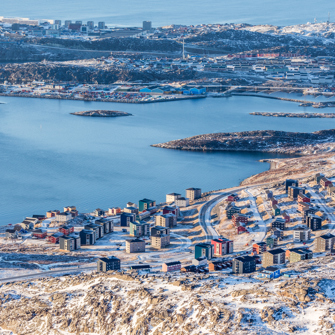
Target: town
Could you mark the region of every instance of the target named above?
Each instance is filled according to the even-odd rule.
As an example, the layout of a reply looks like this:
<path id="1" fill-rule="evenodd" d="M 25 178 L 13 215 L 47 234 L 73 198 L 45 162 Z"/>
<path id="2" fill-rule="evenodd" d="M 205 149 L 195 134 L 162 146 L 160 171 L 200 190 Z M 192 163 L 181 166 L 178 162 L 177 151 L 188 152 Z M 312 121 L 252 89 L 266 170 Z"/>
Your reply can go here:
<path id="1" fill-rule="evenodd" d="M 335 62 L 333 53 L 333 40 L 327 37 L 335 31 L 335 25 L 330 22 L 311 23 L 289 27 L 256 26 L 244 24 L 213 24 L 193 26 L 173 25 L 154 28 L 150 21 L 144 21 L 142 27 L 107 27 L 104 22 L 93 22 L 50 20 L 32 20 L 21 18 L 10 18 L 0 17 L 0 47 L 3 51 L 4 63 L 6 63 L 6 52 L 11 58 L 13 49 L 21 64 L 5 64 L 0 67 L 0 95 L 10 96 L 136 103 L 170 101 L 208 96 L 225 97 L 235 94 L 254 95 L 262 97 L 275 97 L 278 92 L 331 97 L 335 92 L 334 77 Z M 232 38 L 241 43 L 230 44 Z M 316 44 L 312 48 L 306 41 Z M 328 44 L 327 50 L 322 46 Z"/>
<path id="2" fill-rule="evenodd" d="M 316 257 L 325 257 L 335 255 L 334 209 L 335 193 L 334 178 L 318 173 L 313 177 L 303 181 L 288 179 L 283 183 L 264 186 L 238 188 L 234 193 L 225 192 L 216 197 L 197 188 L 186 189 L 185 197 L 176 193 L 167 194 L 165 203 L 156 204 L 155 200 L 145 198 L 136 203 L 128 202 L 124 208 L 114 207 L 104 210 L 99 208 L 90 213 L 80 213 L 75 206 L 67 206 L 61 210 L 50 210 L 41 215 L 35 214 L 24 219 L 21 223 L 7 226 L 1 238 L 1 249 L 7 252 L 30 252 L 42 247 L 46 254 L 63 254 L 88 257 L 97 259 L 97 266 L 90 264 L 91 269 L 96 268 L 98 272 L 114 271 L 177 272 L 198 273 L 219 272 L 238 275 L 255 275 L 259 280 L 279 278 L 279 276 L 294 277 L 300 275 L 289 266 L 297 262 L 307 262 Z M 59 273 L 72 271 L 77 272 L 82 270 L 72 264 L 72 268 L 68 266 L 64 269 L 55 267 Z"/>

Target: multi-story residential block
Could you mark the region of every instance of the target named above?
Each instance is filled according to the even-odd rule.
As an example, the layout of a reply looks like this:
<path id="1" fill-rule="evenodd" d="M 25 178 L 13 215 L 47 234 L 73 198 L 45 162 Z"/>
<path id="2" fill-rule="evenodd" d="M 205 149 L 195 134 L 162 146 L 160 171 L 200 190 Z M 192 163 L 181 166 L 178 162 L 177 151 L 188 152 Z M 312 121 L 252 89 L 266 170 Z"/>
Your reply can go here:
<path id="1" fill-rule="evenodd" d="M 300 187 L 289 186 L 288 189 L 288 194 L 290 198 L 290 199 L 295 200 L 296 200 L 298 196 L 301 192 L 303 194 L 305 193 L 305 189 Z"/>
<path id="2" fill-rule="evenodd" d="M 136 216 L 138 213 L 138 208 L 136 207 L 128 206 L 124 208 L 123 211 L 125 213 L 134 213 Z"/>
<path id="3" fill-rule="evenodd" d="M 190 201 L 191 201 L 201 198 L 201 189 L 199 188 L 189 188 L 187 189 L 186 190 L 186 198 L 190 199 Z"/>
<path id="4" fill-rule="evenodd" d="M 271 228 L 271 232 L 270 230 L 271 235 L 273 235 L 277 237 L 278 239 L 282 239 L 283 235 L 283 231 L 278 228 Z"/>
<path id="5" fill-rule="evenodd" d="M 122 213 L 120 217 L 120 225 L 123 227 L 128 227 L 130 226 L 130 222 L 135 222 L 136 218 L 136 214 L 134 213 Z"/>
<path id="6" fill-rule="evenodd" d="M 306 218 L 306 223 L 307 227 L 311 229 L 313 231 L 320 230 L 322 226 L 322 218 L 316 215 L 312 214 L 308 214 L 308 216 Z"/>
<path id="7" fill-rule="evenodd" d="M 47 212 L 46 213 L 46 217 L 49 218 L 55 217 L 56 215 L 60 213 L 60 211 L 58 210 L 51 210 Z"/>
<path id="8" fill-rule="evenodd" d="M 106 234 L 110 233 L 114 231 L 114 226 L 112 220 L 108 219 L 99 219 L 101 220 L 96 220 L 95 223 L 96 225 L 100 225 L 103 226 L 103 230 L 104 234 Z"/>
<path id="9" fill-rule="evenodd" d="M 170 246 L 170 229 L 168 228 L 158 226 L 154 226 L 156 227 L 151 228 L 151 245 L 153 248 L 160 249 L 167 247 L 169 244 Z"/>
<path id="10" fill-rule="evenodd" d="M 47 236 L 46 240 L 47 238 L 47 242 L 48 241 L 54 244 L 59 243 L 59 238 L 63 236 L 63 233 L 59 232 L 57 232 L 51 235 Z"/>
<path id="11" fill-rule="evenodd" d="M 267 246 L 265 242 L 256 242 L 258 243 L 254 243 L 252 247 L 253 247 L 253 253 L 256 254 L 261 254 L 265 252 L 266 252 L 267 248 Z"/>
<path id="12" fill-rule="evenodd" d="M 323 189 L 327 189 L 325 188 L 329 187 L 333 186 L 332 182 L 326 178 L 324 177 L 323 176 L 320 180 L 320 185 Z"/>
<path id="13" fill-rule="evenodd" d="M 37 237 L 35 238 L 43 239 L 47 237 L 47 231 L 43 229 L 34 229 L 32 232 L 32 236 Z"/>
<path id="14" fill-rule="evenodd" d="M 179 198 L 181 197 L 181 194 L 175 193 L 169 193 L 171 194 L 167 194 L 166 197 L 166 203 L 170 203 L 174 202 Z"/>
<path id="15" fill-rule="evenodd" d="M 305 226 L 303 227 L 298 227 L 294 229 L 293 230 L 293 236 L 294 242 L 303 242 L 307 241 L 311 239 L 311 229 Z"/>
<path id="16" fill-rule="evenodd" d="M 71 251 L 79 249 L 81 247 L 80 238 L 79 236 L 75 237 L 71 236 L 61 236 L 63 237 L 59 237 L 59 240 L 60 250 L 69 251 Z"/>
<path id="17" fill-rule="evenodd" d="M 62 212 L 64 213 L 60 213 L 56 214 L 55 219 L 55 220 L 59 222 L 63 222 L 65 223 L 71 220 L 72 219 L 72 215 L 68 212 Z"/>
<path id="18" fill-rule="evenodd" d="M 102 22 L 98 22 L 98 29 L 101 30 L 105 29 L 106 27 L 105 22 L 101 21 Z"/>
<path id="19" fill-rule="evenodd" d="M 307 194 L 299 193 L 297 197 L 297 201 L 300 203 L 301 202 L 306 203 L 310 203 L 311 199 L 310 198 Z"/>
<path id="20" fill-rule="evenodd" d="M 267 248 L 272 249 L 278 246 L 278 242 L 279 238 L 275 235 L 270 235 L 270 236 L 266 238 L 265 242 L 267 246 Z"/>
<path id="21" fill-rule="evenodd" d="M 285 182 L 285 187 L 286 193 L 288 192 L 288 188 L 291 186 L 296 186 L 296 188 L 299 184 L 298 180 L 288 179 Z"/>
<path id="22" fill-rule="evenodd" d="M 312 259 L 313 257 L 313 253 L 311 250 L 304 248 L 300 248 L 302 249 L 296 249 L 291 251 L 290 254 L 289 259 L 291 264 L 292 263 L 297 262 L 308 259 Z"/>
<path id="23" fill-rule="evenodd" d="M 79 234 L 81 243 L 81 245 L 94 245 L 96 240 L 96 235 L 95 231 L 91 230 L 90 230 L 82 229 Z"/>
<path id="24" fill-rule="evenodd" d="M 150 233 L 150 224 L 144 221 L 136 221 L 134 222 L 130 222 L 129 231 L 129 235 L 132 236 L 140 237 L 143 236 L 148 236 Z"/>
<path id="25" fill-rule="evenodd" d="M 114 256 L 112 256 L 108 258 L 99 258 L 97 262 L 97 271 L 100 272 L 106 272 L 110 270 L 120 270 L 121 268 L 121 260 Z"/>
<path id="26" fill-rule="evenodd" d="M 316 248 L 318 252 L 325 252 L 333 249 L 334 247 L 335 241 L 335 237 L 333 234 L 329 233 L 320 236 L 316 238 Z"/>
<path id="27" fill-rule="evenodd" d="M 152 207 L 156 206 L 156 202 L 155 200 L 151 200 L 146 198 L 139 201 L 139 208 L 138 208 L 140 212 L 145 211 L 143 210 L 147 210 L 151 207 Z"/>
<path id="28" fill-rule="evenodd" d="M 181 197 L 175 200 L 175 202 L 176 206 L 181 207 L 185 207 L 189 206 L 189 198 Z"/>
<path id="29" fill-rule="evenodd" d="M 104 235 L 104 227 L 100 225 L 93 223 L 92 224 L 86 225 L 85 224 L 84 229 L 89 230 L 95 231 L 96 236 L 96 240 L 102 238 Z"/>
<path id="30" fill-rule="evenodd" d="M 105 215 L 105 211 L 99 208 L 98 208 L 93 212 L 95 216 L 104 216 Z"/>
<path id="31" fill-rule="evenodd" d="M 195 258 L 205 257 L 209 260 L 213 258 L 214 256 L 214 245 L 210 243 L 200 243 L 195 245 Z"/>
<path id="32" fill-rule="evenodd" d="M 325 175 L 321 173 L 317 173 L 314 178 L 314 180 L 318 185 L 320 182 L 320 181 L 324 176 Z"/>
<path id="33" fill-rule="evenodd" d="M 211 240 L 211 244 L 213 244 L 214 248 L 214 255 L 217 256 L 222 256 L 228 254 L 233 253 L 233 241 L 230 240 L 222 237 L 219 237 L 221 238 Z"/>
<path id="34" fill-rule="evenodd" d="M 155 219 L 155 225 L 165 227 L 172 228 L 177 225 L 177 219 L 175 215 L 171 213 L 167 214 L 165 214 L 157 215 Z"/>
<path id="35" fill-rule="evenodd" d="M 108 215 L 116 215 L 121 214 L 121 208 L 117 207 L 112 207 L 114 208 L 109 208 L 108 211 Z"/>
<path id="36" fill-rule="evenodd" d="M 140 239 L 130 239 L 126 240 L 126 253 L 134 253 L 145 252 L 145 241 L 144 241 Z"/>
<path id="37" fill-rule="evenodd" d="M 234 259 L 233 262 L 232 267 L 233 273 L 241 274 L 246 273 L 250 273 L 255 272 L 256 268 L 256 262 L 254 257 L 248 256 L 242 256 Z"/>
<path id="38" fill-rule="evenodd" d="M 269 250 L 263 254 L 263 259 L 262 263 L 263 267 L 266 267 L 276 265 L 284 264 L 285 262 L 285 252 L 283 249 L 279 248 L 278 249 L 270 250 Z"/>
<path id="39" fill-rule="evenodd" d="M 286 220 L 282 218 L 277 217 L 271 224 L 271 228 L 277 228 L 283 231 L 284 230 L 286 229 Z"/>

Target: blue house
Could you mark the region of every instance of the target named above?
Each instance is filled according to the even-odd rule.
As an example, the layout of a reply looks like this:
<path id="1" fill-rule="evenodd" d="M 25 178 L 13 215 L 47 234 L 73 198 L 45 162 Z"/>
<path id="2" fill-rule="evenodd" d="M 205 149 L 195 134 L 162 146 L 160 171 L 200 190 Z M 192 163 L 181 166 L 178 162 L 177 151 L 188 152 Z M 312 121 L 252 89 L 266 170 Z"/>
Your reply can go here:
<path id="1" fill-rule="evenodd" d="M 195 95 L 199 95 L 200 94 L 200 90 L 197 88 L 194 87 L 190 89 L 190 94 Z"/>
<path id="2" fill-rule="evenodd" d="M 274 279 L 280 277 L 280 269 L 279 269 L 275 267 L 267 267 L 267 268 L 260 272 L 258 275 L 259 278 L 263 278 Z"/>
<path id="3" fill-rule="evenodd" d="M 147 87 L 143 88 L 138 91 L 141 93 L 151 93 L 152 92 L 151 89 L 150 89 Z"/>

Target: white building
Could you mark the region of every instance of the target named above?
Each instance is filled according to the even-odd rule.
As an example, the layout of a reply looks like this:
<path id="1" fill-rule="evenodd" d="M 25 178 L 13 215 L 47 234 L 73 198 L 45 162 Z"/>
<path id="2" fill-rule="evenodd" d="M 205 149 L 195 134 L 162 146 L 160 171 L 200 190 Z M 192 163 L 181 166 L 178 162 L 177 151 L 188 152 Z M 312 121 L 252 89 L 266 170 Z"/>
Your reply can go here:
<path id="1" fill-rule="evenodd" d="M 307 241 L 311 239 L 311 229 L 310 229 L 307 227 L 298 227 L 293 230 L 294 234 L 293 233 L 294 242 L 302 242 Z"/>
<path id="2" fill-rule="evenodd" d="M 169 193 L 171 194 L 167 194 L 166 197 L 166 203 L 169 203 L 174 202 L 179 198 L 181 197 L 181 194 L 175 193 Z"/>
<path id="3" fill-rule="evenodd" d="M 185 207 L 189 206 L 189 198 L 179 197 L 181 198 L 176 199 L 175 201 L 175 205 L 179 207 Z"/>
<path id="4" fill-rule="evenodd" d="M 72 219 L 72 215 L 71 214 L 67 212 L 62 212 L 64 213 L 60 213 L 55 216 L 56 221 L 61 222 L 67 222 L 71 220 Z"/>

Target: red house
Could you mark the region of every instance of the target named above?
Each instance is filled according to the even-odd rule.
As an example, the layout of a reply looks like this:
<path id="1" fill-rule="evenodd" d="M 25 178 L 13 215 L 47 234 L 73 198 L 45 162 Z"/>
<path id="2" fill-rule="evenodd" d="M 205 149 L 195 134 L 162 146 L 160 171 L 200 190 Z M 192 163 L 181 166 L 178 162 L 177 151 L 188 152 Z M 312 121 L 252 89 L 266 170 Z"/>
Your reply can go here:
<path id="1" fill-rule="evenodd" d="M 70 235 L 69 234 L 74 232 L 74 227 L 64 226 L 62 227 L 60 227 L 59 230 L 62 234 L 63 233 L 66 237 L 66 235 Z"/>
<path id="2" fill-rule="evenodd" d="M 290 218 L 289 213 L 288 215 L 285 211 L 284 213 L 283 211 L 282 216 L 285 221 L 285 223 L 289 223 L 290 222 Z"/>
<path id="3" fill-rule="evenodd" d="M 40 239 L 44 239 L 47 235 L 47 231 L 45 231 L 41 229 L 37 229 L 33 231 L 33 236 L 38 238 Z"/>
<path id="4" fill-rule="evenodd" d="M 298 202 L 310 203 L 310 198 L 304 194 L 303 193 L 299 193 L 297 198 Z"/>
<path id="5" fill-rule="evenodd" d="M 241 225 L 240 224 L 237 228 L 236 226 L 236 232 L 238 235 L 243 233 L 247 231 L 245 227 Z M 239 224 L 238 222 L 237 224 Z"/>
<path id="6" fill-rule="evenodd" d="M 227 202 L 232 202 L 238 200 L 239 200 L 239 198 L 237 194 L 233 194 L 229 195 L 227 199 L 229 201 Z"/>
<path id="7" fill-rule="evenodd" d="M 321 177 L 320 184 L 323 188 L 327 188 L 329 186 L 333 186 L 331 180 L 330 182 L 327 178 L 323 177 L 322 179 Z"/>
<path id="8" fill-rule="evenodd" d="M 266 252 L 267 248 L 267 246 L 265 242 L 257 242 L 259 243 L 254 243 L 253 246 L 253 253 L 256 254 L 260 254 L 264 252 Z"/>
<path id="9" fill-rule="evenodd" d="M 63 236 L 64 236 L 64 234 L 60 232 L 58 232 L 52 235 L 48 236 L 47 235 L 47 240 L 52 243 L 54 244 L 59 243 L 59 238 Z"/>
<path id="10" fill-rule="evenodd" d="M 273 197 L 269 199 L 271 203 L 272 207 L 273 206 L 278 204 L 278 201 L 274 198 Z"/>
<path id="11" fill-rule="evenodd" d="M 301 213 L 305 210 L 309 209 L 310 206 L 306 203 L 304 202 L 299 202 L 298 205 L 298 211 Z"/>
<path id="12" fill-rule="evenodd" d="M 225 238 L 217 238 L 219 239 L 215 239 L 211 240 L 211 244 L 215 245 L 214 246 L 214 255 L 219 256 L 225 255 L 233 252 L 233 241 L 231 241 Z"/>
<path id="13" fill-rule="evenodd" d="M 248 217 L 246 215 L 237 213 L 232 216 L 232 220 L 235 226 L 236 226 L 237 223 L 243 223 L 245 226 L 248 222 Z"/>
<path id="14" fill-rule="evenodd" d="M 179 214 L 179 209 L 178 207 L 170 206 L 165 206 L 163 209 L 163 214 L 167 214 L 171 213 L 177 216 L 178 218 Z"/>

